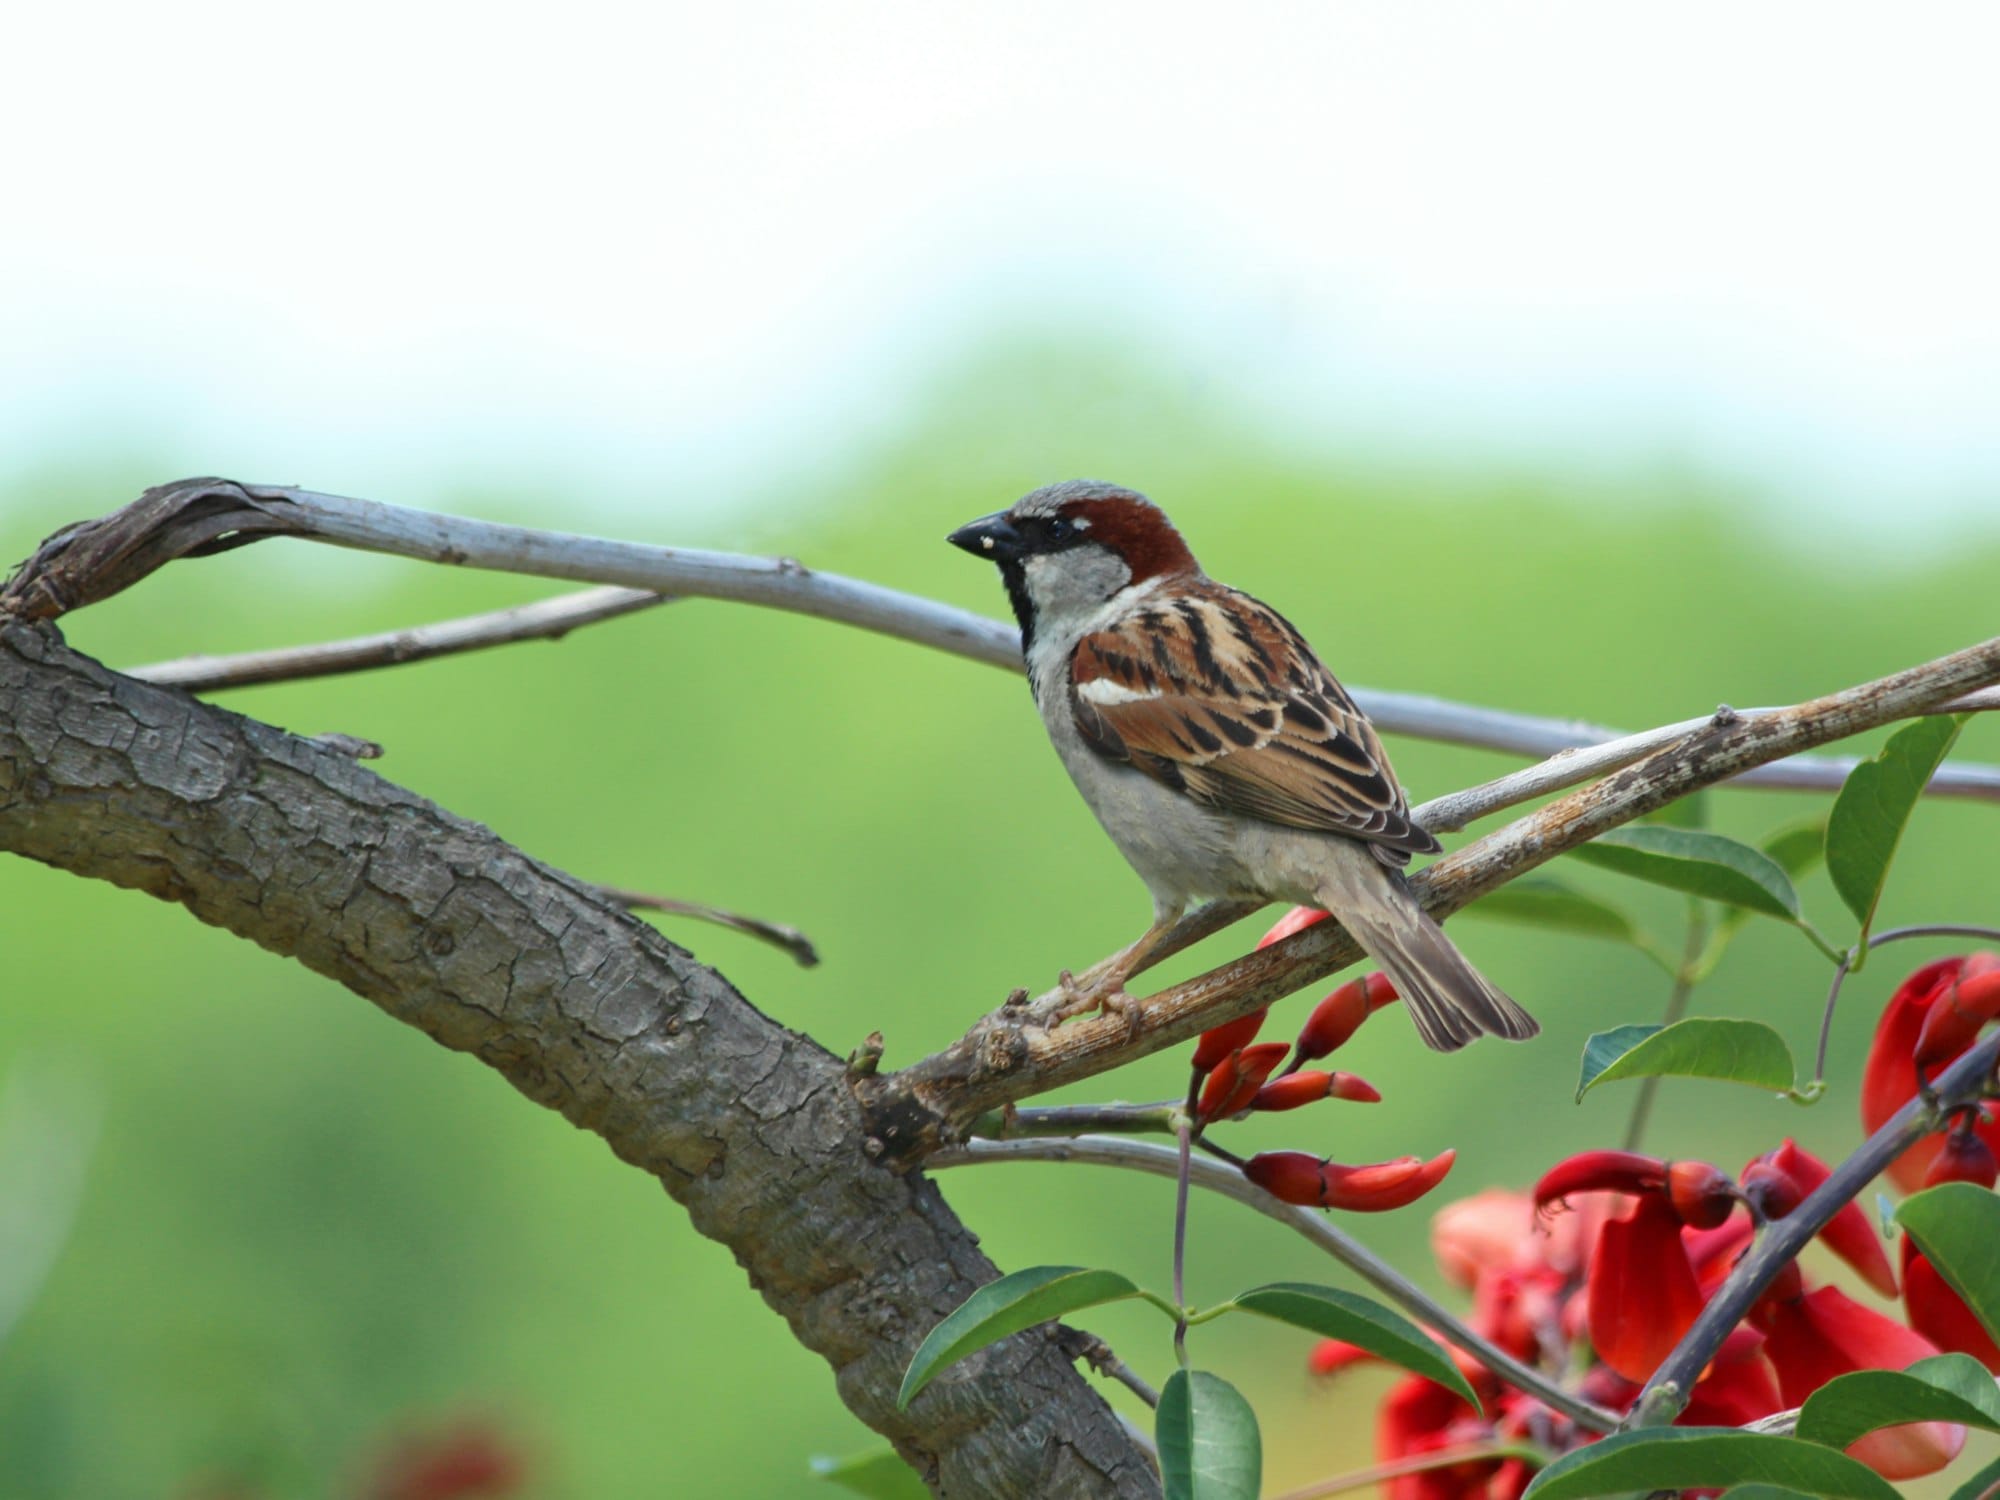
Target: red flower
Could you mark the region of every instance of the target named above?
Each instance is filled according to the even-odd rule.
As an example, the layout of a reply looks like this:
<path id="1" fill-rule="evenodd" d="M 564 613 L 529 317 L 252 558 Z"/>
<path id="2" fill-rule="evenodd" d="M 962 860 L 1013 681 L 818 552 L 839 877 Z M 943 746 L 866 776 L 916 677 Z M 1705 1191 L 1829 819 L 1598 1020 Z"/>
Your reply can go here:
<path id="1" fill-rule="evenodd" d="M 1202 1075 L 1208 1075 L 1232 1053 L 1251 1044 L 1266 1018 L 1267 1009 L 1260 1009 L 1204 1032 L 1199 1041 L 1192 1060 L 1193 1070 Z"/>
<path id="2" fill-rule="evenodd" d="M 1902 1242 L 1905 1305 L 1911 1327 L 1944 1350 L 1969 1354 L 2000 1375 L 2000 1349 L 1989 1332 L 1907 1235 Z M 1993 1151 L 1979 1135 L 1960 1126 L 1947 1133 L 1939 1153 L 1926 1172 L 1925 1187 L 1948 1181 L 1964 1181 L 1992 1189 L 2000 1172 Z"/>
<path id="3" fill-rule="evenodd" d="M 1266 1083 L 1256 1094 L 1250 1107 L 1256 1111 L 1272 1112 L 1289 1110 L 1330 1097 L 1355 1102 L 1380 1102 L 1379 1092 L 1358 1076 L 1349 1073 L 1305 1070 Z"/>
<path id="4" fill-rule="evenodd" d="M 1973 1313 L 1907 1236 L 1903 1242 L 1903 1294 L 1910 1327 L 1941 1349 L 1966 1354 L 1981 1361 L 1991 1371 L 2000 1376 L 2000 1347 Z"/>
<path id="5" fill-rule="evenodd" d="M 1588 1324 L 1591 1341 L 1599 1357 L 1621 1376 L 1643 1383 L 1694 1323 L 1705 1302 L 1682 1240 L 1682 1223 L 1669 1200 L 1658 1193 L 1642 1196 L 1629 1214 L 1604 1224 L 1590 1263 L 1588 1289 Z"/>
<path id="6" fill-rule="evenodd" d="M 1962 995 L 1954 1001 L 1945 998 L 1971 961 L 1960 956 L 1935 961 L 1910 974 L 1892 995 L 1878 1023 L 1864 1071 L 1861 1093 L 1861 1117 L 1865 1130 L 1872 1134 L 1916 1094 L 1918 1085 L 1917 1055 L 1932 1008 L 1943 1000 L 1947 1006 L 1969 1004 Z M 1939 1137 L 1928 1137 L 1913 1144 L 1888 1168 L 1888 1175 L 1902 1192 L 1915 1192 L 1942 1145 Z M 2000 1117 L 1991 1103 L 1983 1105 L 1977 1129 L 1990 1145 L 2000 1149 Z M 1963 1044 L 1931 1059 L 1926 1076 L 1950 1061 L 1971 1042 L 1968 1034 Z M 1943 1037 L 1933 1033 L 1933 1052 L 1942 1044 Z M 1983 1005 L 1987 1001 L 1976 998 L 1972 1003 Z"/>
<path id="7" fill-rule="evenodd" d="M 1196 1113 L 1198 1121 L 1204 1125 L 1232 1116 L 1248 1109 L 1265 1081 L 1291 1049 L 1284 1043 L 1264 1043 L 1238 1049 L 1221 1061 L 1209 1075 L 1199 1097 Z"/>
<path id="8" fill-rule="evenodd" d="M 1775 1370 L 1764 1352 L 1765 1336 L 1753 1328 L 1739 1326 L 1727 1337 L 1705 1375 L 1693 1386 L 1688 1404 L 1676 1419 L 1677 1426 L 1740 1426 L 1785 1409 Z"/>
<path id="9" fill-rule="evenodd" d="M 1383 1211 L 1404 1206 L 1432 1190 L 1450 1172 L 1456 1151 L 1448 1150 L 1427 1163 L 1413 1156 L 1369 1165 L 1349 1166 L 1315 1158 L 1297 1151 L 1261 1152 L 1244 1164 L 1244 1176 L 1274 1196 L 1291 1203 L 1366 1212 Z"/>
<path id="10" fill-rule="evenodd" d="M 1829 1167 L 1787 1138 L 1780 1147 L 1755 1159 L 1745 1168 L 1741 1181 L 1745 1191 L 1768 1218 L 1786 1217 L 1831 1175 Z M 1865 1279 L 1874 1290 L 1888 1299 L 1897 1296 L 1897 1280 L 1882 1242 L 1858 1203 L 1850 1201 L 1819 1231 L 1818 1238 Z"/>
<path id="11" fill-rule="evenodd" d="M 1765 1351 L 1777 1373 L 1781 1395 L 1787 1407 L 1799 1405 L 1816 1390 L 1839 1375 L 1867 1368 L 1900 1369 L 1938 1352 L 1936 1346 L 1921 1335 L 1864 1306 L 1829 1285 L 1789 1298 L 1766 1297 L 1755 1312 L 1767 1335 Z M 1964 1429 L 1950 1424 L 1920 1423 L 1885 1429 L 1862 1437 L 1847 1452 L 1889 1478 L 1908 1478 L 1933 1472 L 1954 1458 L 1964 1443 Z"/>
<path id="12" fill-rule="evenodd" d="M 1329 914 L 1324 911 L 1302 906 L 1291 909 L 1272 926 L 1259 940 L 1256 946 L 1260 949 L 1276 943 L 1326 919 Z"/>
<path id="13" fill-rule="evenodd" d="M 1323 1058 L 1345 1043 L 1372 1013 L 1400 997 L 1386 975 L 1376 972 L 1344 984 L 1332 992 L 1316 1006 L 1299 1035 L 1296 1044 L 1301 1062 Z"/>
<path id="14" fill-rule="evenodd" d="M 1913 1054 L 1914 1067 L 1926 1078 L 1967 1049 L 1985 1024 L 2000 1014 L 2000 954 L 1982 950 L 1969 956 L 1954 977 L 1932 996 Z"/>

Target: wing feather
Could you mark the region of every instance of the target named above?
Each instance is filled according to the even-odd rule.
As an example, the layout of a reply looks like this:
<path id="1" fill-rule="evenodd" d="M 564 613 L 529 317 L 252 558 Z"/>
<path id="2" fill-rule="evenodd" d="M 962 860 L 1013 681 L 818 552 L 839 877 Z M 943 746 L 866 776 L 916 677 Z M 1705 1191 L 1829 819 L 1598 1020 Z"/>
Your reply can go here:
<path id="1" fill-rule="evenodd" d="M 1125 763 L 1205 805 L 1301 829 L 1342 834 L 1374 844 L 1386 861 L 1401 864 L 1412 854 L 1437 852 L 1436 838 L 1411 821 L 1407 802 L 1371 723 L 1288 621 L 1254 599 L 1205 580 L 1166 607 L 1151 607 L 1081 639 L 1070 658 L 1070 704 L 1077 729 L 1098 754 Z"/>

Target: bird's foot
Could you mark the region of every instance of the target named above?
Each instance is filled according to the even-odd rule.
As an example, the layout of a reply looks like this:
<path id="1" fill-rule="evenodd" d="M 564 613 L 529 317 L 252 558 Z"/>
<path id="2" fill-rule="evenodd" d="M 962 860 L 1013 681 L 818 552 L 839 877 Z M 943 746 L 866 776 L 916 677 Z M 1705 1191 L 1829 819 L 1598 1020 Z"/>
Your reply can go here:
<path id="1" fill-rule="evenodd" d="M 1095 1012 L 1107 1016 L 1118 1016 L 1124 1020 L 1129 1031 L 1136 1033 L 1144 1015 L 1139 1001 L 1127 993 L 1120 978 L 1113 976 L 1094 984 L 1084 984 L 1065 968 L 1057 976 L 1061 1002 L 1048 1016 L 1046 1025 L 1051 1029 L 1067 1020 Z"/>

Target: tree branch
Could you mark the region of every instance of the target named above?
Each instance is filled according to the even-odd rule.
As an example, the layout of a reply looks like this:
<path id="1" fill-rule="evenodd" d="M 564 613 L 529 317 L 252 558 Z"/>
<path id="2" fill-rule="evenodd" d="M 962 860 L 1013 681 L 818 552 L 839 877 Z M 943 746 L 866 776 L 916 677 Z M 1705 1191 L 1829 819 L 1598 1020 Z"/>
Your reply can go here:
<path id="1" fill-rule="evenodd" d="M 701 1232 L 730 1246 L 767 1302 L 834 1368 L 841 1397 L 941 1491 L 957 1496 L 1158 1494 L 1146 1457 L 1045 1330 L 1017 1337 L 938 1379 L 906 1413 L 894 1405 L 902 1371 L 924 1334 L 995 1271 L 926 1177 L 881 1166 L 840 1060 L 759 1014 L 723 979 L 588 886 L 533 860 L 494 835 L 380 779 L 349 757 L 172 692 L 116 676 L 65 647 L 51 630 L 0 620 L 0 848 L 181 904 L 198 917 L 308 965 L 449 1047 L 476 1056 L 529 1097 L 604 1138 L 618 1156 L 658 1177 Z"/>
<path id="2" fill-rule="evenodd" d="M 272 535 L 286 535 L 451 565 L 613 585 L 648 594 L 735 600 L 839 621 L 1019 672 L 1019 636 L 1012 625 L 876 585 L 810 569 L 795 560 L 663 547 L 479 521 L 297 489 L 197 477 L 156 487 L 118 513 L 66 528 L 49 538 L 0 593 L 0 611 L 45 620 L 118 592 L 175 558 L 206 555 Z M 1458 704 L 1428 696 L 1362 688 L 1353 694 L 1382 730 L 1540 757 L 1629 736 L 1601 726 Z M 367 650 L 364 642 L 157 664 L 148 669 L 186 685 L 237 686 L 239 672 L 263 673 L 243 680 L 274 681 L 322 649 Z M 1763 766 L 1741 778 L 1741 784 L 1805 790 L 1835 790 L 1854 762 L 1834 759 Z M 1934 794 L 2000 800 L 2000 766 L 1946 765 L 1930 784 Z M 428 629 L 463 637 L 480 629 L 472 622 L 448 622 Z M 1703 720 L 1647 732 L 1670 740 Z M 1986 700 L 1954 707 L 1995 707 Z"/>
<path id="3" fill-rule="evenodd" d="M 600 587 L 489 612 L 405 629 L 309 645 L 217 656 L 198 655 L 126 669 L 126 675 L 145 681 L 201 692 L 282 681 L 308 679 L 418 661 L 534 639 L 558 639 L 577 628 L 670 602 L 669 595 L 616 587 Z"/>
<path id="4" fill-rule="evenodd" d="M 1791 1212 L 1767 1225 L 1705 1306 L 1692 1327 L 1649 1380 L 1632 1408 L 1629 1425 L 1644 1426 L 1669 1423 L 1685 1406 L 1693 1386 L 1725 1340 L 1783 1268 L 1795 1258 L 1841 1208 L 1856 1197 L 1916 1140 L 1941 1128 L 1953 1109 L 1984 1098 L 2000 1055 L 2000 1031 L 1977 1043 L 1934 1080 L 1932 1097 L 1915 1096 Z"/>
<path id="5" fill-rule="evenodd" d="M 1131 1015 L 1080 1020 L 1050 1031 L 1023 1024 L 1036 1007 L 1007 1006 L 990 1014 L 951 1047 L 895 1074 L 871 1080 L 869 1106 L 880 1133 L 896 1150 L 924 1152 L 949 1139 L 981 1112 L 1073 1082 L 1190 1039 L 1201 1031 L 1257 1009 L 1357 960 L 1362 952 L 1343 927 L 1331 919 L 1144 1000 Z M 2000 637 L 1882 679 L 1750 719 L 1720 713 L 1704 728 L 1583 790 L 1572 793 L 1431 864 L 1410 880 L 1428 910 L 1441 919 L 1510 880 L 1607 831 L 1750 767 L 1935 708 L 2000 679 Z"/>

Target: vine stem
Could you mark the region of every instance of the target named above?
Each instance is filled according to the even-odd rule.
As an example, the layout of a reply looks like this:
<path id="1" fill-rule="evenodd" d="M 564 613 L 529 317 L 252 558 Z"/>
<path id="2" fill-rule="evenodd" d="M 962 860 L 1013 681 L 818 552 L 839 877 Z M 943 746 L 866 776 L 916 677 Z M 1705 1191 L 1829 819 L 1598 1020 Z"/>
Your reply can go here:
<path id="1" fill-rule="evenodd" d="M 1442 1339 L 1467 1353 L 1503 1380 L 1592 1431 L 1611 1432 L 1621 1424 L 1619 1415 L 1578 1397 L 1477 1334 L 1447 1308 L 1319 1212 L 1279 1201 L 1228 1166 L 1196 1157 L 1184 1168 L 1176 1148 L 1118 1137 L 1081 1136 L 969 1141 L 940 1149 L 925 1160 L 927 1169 L 1012 1161 L 1085 1162 L 1175 1179 L 1186 1169 L 1190 1183 L 1235 1200 L 1294 1230 L 1350 1269 Z"/>
<path id="2" fill-rule="evenodd" d="M 1791 1213 L 1768 1224 L 1697 1318 L 1695 1323 L 1647 1383 L 1624 1425 L 1639 1427 L 1669 1423 L 1685 1405 L 1694 1384 L 1727 1337 L 1778 1275 L 1843 1206 L 1854 1199 L 1913 1142 L 1937 1129 L 1951 1112 L 1983 1097 L 2000 1055 L 2000 1030 L 1976 1044 L 1936 1079 L 1931 1098 L 1914 1097 L 1845 1161 Z"/>
<path id="3" fill-rule="evenodd" d="M 1952 924 L 1924 924 L 1893 929 L 1871 935 L 1866 945 L 1869 950 L 1894 942 L 1923 937 L 1972 937 L 2000 941 L 2000 930 L 1981 926 Z M 1851 971 L 1854 954 L 1851 950 L 1838 961 L 1823 1013 L 1816 1054 L 1814 1081 L 1817 1086 L 1824 1083 L 1831 1028 L 1838 999 L 1845 981 Z"/>

